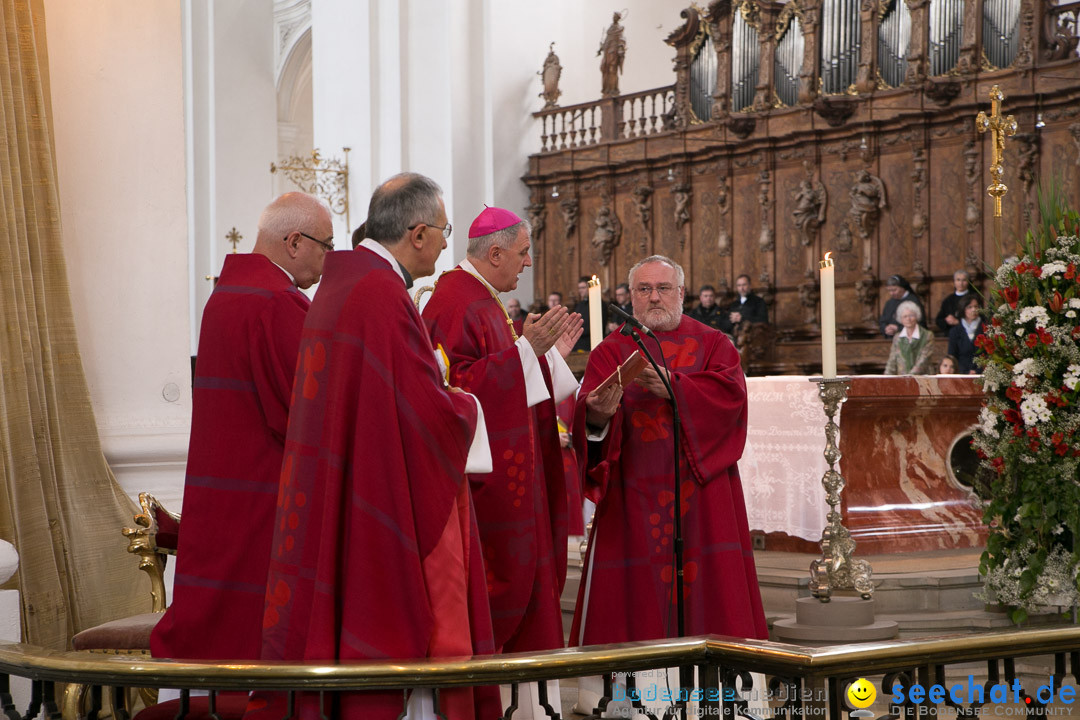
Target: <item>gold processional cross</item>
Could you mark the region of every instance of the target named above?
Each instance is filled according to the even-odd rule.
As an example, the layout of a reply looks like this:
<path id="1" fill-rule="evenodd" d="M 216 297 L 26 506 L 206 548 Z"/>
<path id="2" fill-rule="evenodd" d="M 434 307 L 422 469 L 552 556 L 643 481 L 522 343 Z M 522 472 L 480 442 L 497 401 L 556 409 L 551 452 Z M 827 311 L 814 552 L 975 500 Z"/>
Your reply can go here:
<path id="1" fill-rule="evenodd" d="M 234 225 L 226 235 L 226 240 L 233 245 L 232 253 L 237 253 L 237 245 L 243 238 Z"/>
<path id="2" fill-rule="evenodd" d="M 981 110 L 975 120 L 976 129 L 981 133 L 991 131 L 993 140 L 992 151 L 992 163 L 990 169 L 992 184 L 987 187 L 987 194 L 994 198 L 994 233 L 997 244 L 1001 247 L 1002 198 L 1009 190 L 1003 182 L 1003 159 L 1005 144 L 1005 137 L 1014 135 L 1017 130 L 1017 122 L 1012 115 L 1003 116 L 1000 109 L 1004 96 L 998 85 L 994 85 L 989 92 L 992 104 L 990 118 Z"/>

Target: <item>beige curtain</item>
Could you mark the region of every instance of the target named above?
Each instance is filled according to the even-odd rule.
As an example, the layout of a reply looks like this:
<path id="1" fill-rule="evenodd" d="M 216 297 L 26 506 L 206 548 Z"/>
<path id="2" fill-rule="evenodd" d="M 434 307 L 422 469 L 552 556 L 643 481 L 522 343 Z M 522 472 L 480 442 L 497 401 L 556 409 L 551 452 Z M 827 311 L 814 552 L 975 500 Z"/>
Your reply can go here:
<path id="1" fill-rule="evenodd" d="M 104 621 L 149 610 L 149 594 L 119 529 L 131 523 L 134 506 L 115 482 L 102 454 L 76 337 L 64 259 L 53 145 L 43 0 L 0 0 L 0 210 L 0 516 L 0 537 L 16 545 L 21 560 L 16 582 L 22 598 L 23 641 L 49 648 L 66 649 L 73 633 Z"/>

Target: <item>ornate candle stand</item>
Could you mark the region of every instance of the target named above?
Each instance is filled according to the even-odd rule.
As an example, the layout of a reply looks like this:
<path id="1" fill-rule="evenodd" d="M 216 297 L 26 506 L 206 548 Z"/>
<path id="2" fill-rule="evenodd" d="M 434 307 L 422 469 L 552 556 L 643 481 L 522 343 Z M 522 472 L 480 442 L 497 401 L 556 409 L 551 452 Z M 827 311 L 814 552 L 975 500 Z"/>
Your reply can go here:
<path id="1" fill-rule="evenodd" d="M 845 401 L 850 384 L 849 380 L 834 378 L 811 378 L 818 384 L 819 396 L 823 402 L 828 421 L 826 425 L 826 445 L 824 456 L 830 467 L 822 479 L 830 509 L 827 517 L 828 525 L 823 531 L 821 543 L 822 557 L 810 563 L 810 588 L 812 595 L 822 602 L 829 602 L 835 590 L 854 589 L 863 599 L 869 599 L 873 596 L 872 569 L 868 561 L 853 558 L 855 542 L 842 522 L 842 514 L 840 510 L 841 494 L 846 482 L 836 468 L 841 456 L 837 443 L 839 427 L 834 420 L 841 404 Z"/>

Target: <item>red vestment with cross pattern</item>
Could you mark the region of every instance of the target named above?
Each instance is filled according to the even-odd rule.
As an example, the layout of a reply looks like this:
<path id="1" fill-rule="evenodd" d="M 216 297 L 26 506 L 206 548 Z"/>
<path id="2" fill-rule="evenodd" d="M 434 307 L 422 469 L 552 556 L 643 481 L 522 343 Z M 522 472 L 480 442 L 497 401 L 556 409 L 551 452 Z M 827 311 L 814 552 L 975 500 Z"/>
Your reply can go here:
<path id="1" fill-rule="evenodd" d="M 185 481 L 183 510 L 172 603 L 151 634 L 151 647 L 154 657 L 234 660 L 259 658 L 261 640 L 261 619 L 290 398 L 302 327 L 310 302 L 283 270 L 262 254 L 227 254 L 219 279 L 204 310 L 193 387 L 191 434 Z"/>
<path id="2" fill-rule="evenodd" d="M 496 647 L 501 652 L 534 651 L 564 646 L 559 598 L 566 575 L 567 509 L 565 479 L 554 404 L 550 398 L 528 408 L 522 361 L 504 310 L 489 288 L 465 270 L 456 268 L 441 276 L 422 316 L 434 343 L 442 346 L 450 362 L 450 383 L 478 397 L 484 409 L 494 467 L 492 474 L 469 475 L 486 567 Z M 548 390 L 552 393 L 552 382 L 545 358 L 539 358 Z"/>
<path id="3" fill-rule="evenodd" d="M 585 496 L 597 503 L 571 635 L 571 645 L 613 643 L 673 637 L 677 632 L 673 571 L 674 463 L 671 404 L 635 383 L 628 385 L 604 440 L 586 456 L 585 397 L 638 348 L 633 341 L 617 332 L 609 335 L 590 355 L 575 415 L 575 443 L 586 468 Z M 746 437 L 747 391 L 737 351 L 725 335 L 684 315 L 675 331 L 657 332 L 682 416 L 681 461 L 681 510 L 684 545 L 685 632 L 687 636 L 711 633 L 754 638 L 768 638 L 738 468 Z M 646 337 L 647 347 L 656 355 L 656 344 Z"/>
<path id="4" fill-rule="evenodd" d="M 475 400 L 445 388 L 427 333 L 399 275 L 377 254 L 363 247 L 327 255 L 321 285 L 303 329 L 286 442 L 263 620 L 262 659 L 305 662 L 469 656 L 493 651 L 482 559 L 464 469 L 477 418 Z M 326 717 L 396 719 L 404 708 L 402 691 L 327 693 Z M 498 713 L 497 696 L 483 688 L 446 689 L 439 694 L 441 713 L 454 720 Z M 282 718 L 286 700 L 281 694 L 255 693 L 246 718 Z M 316 693 L 299 693 L 298 718 L 320 718 L 319 697 Z M 482 712 L 478 706 L 485 698 L 492 703 Z"/>

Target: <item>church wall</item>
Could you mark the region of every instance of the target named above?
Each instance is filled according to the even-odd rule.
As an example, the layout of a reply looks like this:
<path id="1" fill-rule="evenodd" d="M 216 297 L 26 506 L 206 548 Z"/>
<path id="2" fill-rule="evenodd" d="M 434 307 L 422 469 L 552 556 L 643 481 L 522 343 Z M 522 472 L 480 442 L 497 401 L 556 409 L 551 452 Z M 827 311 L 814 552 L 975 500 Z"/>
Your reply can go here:
<path id="1" fill-rule="evenodd" d="M 182 477 L 190 415 L 189 306 L 181 10 L 178 3 L 135 3 L 113 0 L 87 4 L 70 0 L 46 0 L 45 4 L 61 217 L 72 303 L 81 352 L 105 454 L 126 492 L 154 489 L 166 499 L 177 497 L 176 480 Z"/>
<path id="2" fill-rule="evenodd" d="M 691 10 L 686 25 L 670 37 L 679 55 L 667 82 L 674 103 L 666 125 L 640 127 L 640 106 L 628 87 L 614 100 L 592 98 L 569 110 L 563 97 L 560 108 L 542 113 L 541 150 L 531 156 L 527 179 L 534 216 L 551 216 L 557 202 L 549 193 L 552 185 L 588 204 L 588 185 L 627 178 L 624 199 L 638 182 L 653 190 L 647 203 L 628 198 L 617 204 L 624 233 L 609 265 L 578 263 L 583 274 L 615 272 L 652 251 L 668 254 L 684 263 L 690 295 L 706 282 L 717 286 L 722 295 L 743 272 L 770 304 L 778 340 L 756 372 L 812 372 L 803 344 L 817 342 L 817 262 L 827 249 L 835 252 L 838 326 L 843 340 L 840 360 L 848 372 L 880 372 L 889 348 L 877 340 L 876 320 L 886 297 L 884 281 L 895 272 L 906 276 L 932 316 L 952 289 L 952 272 L 961 267 L 973 273 L 976 289 L 984 293 L 1002 252 L 994 236 L 993 203 L 986 196 L 992 147 L 989 135 L 975 133 L 975 113 L 989 109 L 989 88 L 998 84 L 1007 99 L 1003 111 L 1016 117 L 1018 132 L 1006 141 L 1002 236 L 1007 246 L 1037 219 L 1036 187 L 1058 176 L 1069 202 L 1080 203 L 1080 129 L 1076 77 L 1080 67 L 1074 53 L 1054 60 L 1037 33 L 1024 41 L 1034 51 L 1018 56 L 1017 67 L 997 71 L 975 66 L 929 81 L 915 74 L 899 88 L 883 88 L 870 81 L 843 95 L 819 96 L 815 74 L 808 97 L 790 108 L 765 101 L 752 111 L 733 113 L 722 101 L 713 107 L 714 117 L 701 122 L 690 112 L 687 68 L 693 40 L 703 30 Z M 548 256 L 584 256 L 596 232 L 588 217 L 573 239 L 551 234 L 543 239 Z M 798 194 L 807 180 L 828 194 L 821 228 L 805 234 L 800 228 L 808 193 Z M 710 4 L 712 31 L 731 19 L 723 2 Z M 539 272 L 538 284 L 567 282 L 549 262 Z M 653 219 L 646 231 L 636 219 L 642 207 L 651 208 Z M 675 220 L 676 206 L 687 208 L 689 218 Z M 566 133 L 571 116 L 585 120 Z M 879 186 L 886 202 L 874 209 Z M 629 241 L 639 231 L 646 236 L 643 243 Z M 728 97 L 721 82 L 714 97 Z M 615 116 L 614 123 L 592 118 Z"/>

